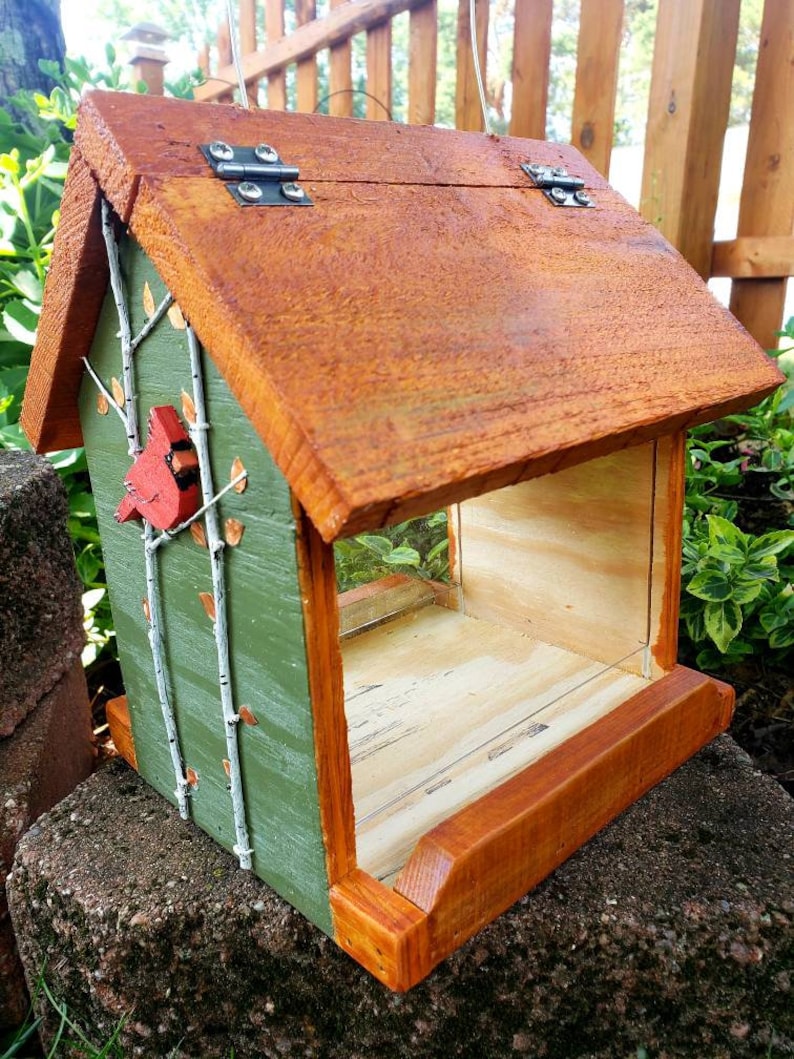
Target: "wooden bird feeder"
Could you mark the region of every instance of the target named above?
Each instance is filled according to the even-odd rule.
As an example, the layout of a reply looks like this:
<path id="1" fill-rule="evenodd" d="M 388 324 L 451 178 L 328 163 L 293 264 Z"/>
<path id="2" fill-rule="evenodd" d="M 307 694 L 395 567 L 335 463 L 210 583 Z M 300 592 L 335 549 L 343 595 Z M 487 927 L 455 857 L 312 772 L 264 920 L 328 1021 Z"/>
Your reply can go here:
<path id="1" fill-rule="evenodd" d="M 124 703 L 113 709 L 115 739 L 145 778 L 391 988 L 406 989 L 556 867 L 596 831 L 728 725 L 734 699 L 729 687 L 676 664 L 685 429 L 750 405 L 779 385 L 779 372 L 676 252 L 570 146 L 432 129 L 94 92 L 82 105 L 24 410 L 24 426 L 38 451 L 86 443 L 125 683 L 131 739 L 125 742 Z M 449 513 L 450 583 L 394 575 L 338 595 L 333 542 L 441 510 Z"/>

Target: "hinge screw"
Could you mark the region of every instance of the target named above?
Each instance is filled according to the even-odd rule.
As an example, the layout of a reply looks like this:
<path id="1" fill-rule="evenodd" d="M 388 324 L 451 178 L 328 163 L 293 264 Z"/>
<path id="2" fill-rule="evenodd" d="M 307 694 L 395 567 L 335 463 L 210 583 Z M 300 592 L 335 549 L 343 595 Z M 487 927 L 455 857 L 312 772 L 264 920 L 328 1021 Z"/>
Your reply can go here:
<path id="1" fill-rule="evenodd" d="M 230 145 L 222 141 L 213 141 L 209 146 L 209 154 L 217 161 L 228 161 L 234 158 L 234 151 Z"/>
<path id="2" fill-rule="evenodd" d="M 552 187 L 550 190 L 550 197 L 556 202 L 561 204 L 567 202 L 567 193 L 563 188 L 557 187 Z"/>
<path id="3" fill-rule="evenodd" d="M 556 177 L 567 177 L 568 173 L 565 167 L 561 166 L 556 166 L 552 168 L 552 175 Z"/>
<path id="4" fill-rule="evenodd" d="M 255 155 L 260 162 L 270 164 L 275 163 L 278 159 L 277 151 L 271 145 L 264 143 L 260 143 L 254 150 Z"/>
<path id="5" fill-rule="evenodd" d="M 586 206 L 590 205 L 591 201 L 589 194 L 585 191 L 580 189 L 580 190 L 575 191 L 574 196 L 575 201 L 581 205 Z"/>
<path id="6" fill-rule="evenodd" d="M 242 181 L 238 186 L 238 193 L 240 197 L 249 202 L 258 202 L 262 197 L 263 193 L 260 187 L 255 183 L 248 181 Z"/>
<path id="7" fill-rule="evenodd" d="M 538 163 L 531 163 L 528 167 L 530 174 L 536 176 L 541 175 L 544 169 L 544 166 Z"/>
<path id="8" fill-rule="evenodd" d="M 305 191 L 301 186 L 293 182 L 288 182 L 281 185 L 281 192 L 284 197 L 291 201 L 299 202 L 305 198 Z"/>

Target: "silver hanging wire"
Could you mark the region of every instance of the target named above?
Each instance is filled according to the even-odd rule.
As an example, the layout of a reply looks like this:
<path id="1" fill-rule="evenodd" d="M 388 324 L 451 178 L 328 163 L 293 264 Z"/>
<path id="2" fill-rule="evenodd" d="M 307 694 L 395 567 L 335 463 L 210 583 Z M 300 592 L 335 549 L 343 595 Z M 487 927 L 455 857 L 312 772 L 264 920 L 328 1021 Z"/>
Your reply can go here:
<path id="1" fill-rule="evenodd" d="M 233 64 L 235 68 L 237 76 L 241 100 L 241 104 L 245 109 L 250 109 L 250 103 L 247 92 L 241 58 L 239 48 L 239 40 L 235 25 L 233 6 L 233 0 L 227 0 L 227 17 L 232 54 Z"/>
<path id="2" fill-rule="evenodd" d="M 482 74 L 476 27 L 476 0 L 469 0 L 471 42 L 473 62 L 477 84 L 485 133 L 489 136 L 493 134 L 488 114 L 486 97 Z"/>

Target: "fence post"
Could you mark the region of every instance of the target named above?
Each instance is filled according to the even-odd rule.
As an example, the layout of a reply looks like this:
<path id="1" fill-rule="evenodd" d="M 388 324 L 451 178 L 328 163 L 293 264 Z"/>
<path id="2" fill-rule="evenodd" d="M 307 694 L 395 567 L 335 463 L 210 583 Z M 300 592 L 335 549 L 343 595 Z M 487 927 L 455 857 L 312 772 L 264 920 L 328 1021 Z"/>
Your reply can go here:
<path id="1" fill-rule="evenodd" d="M 266 0 L 266 36 L 268 45 L 272 45 L 284 36 L 284 0 Z M 282 111 L 286 109 L 287 100 L 286 95 L 286 75 L 283 69 L 269 74 L 267 80 L 267 104 L 269 109 Z"/>
<path id="2" fill-rule="evenodd" d="M 653 66 L 643 174 L 641 211 L 706 279 L 710 273 L 713 233 L 725 133 L 729 114 L 732 77 L 738 31 L 740 0 L 660 0 Z"/>
<path id="3" fill-rule="evenodd" d="M 741 196 L 738 236 L 794 236 L 794 58 L 794 0 L 766 0 L 763 19 L 743 187 Z M 733 284 L 730 309 L 764 348 L 777 347 L 776 332 L 781 326 L 786 294 L 786 278 L 736 279 Z"/>
<path id="4" fill-rule="evenodd" d="M 131 42 L 131 54 L 129 64 L 132 68 L 132 77 L 135 82 L 142 82 L 147 86 L 148 94 L 159 96 L 164 95 L 164 68 L 170 61 L 162 46 L 169 36 L 164 30 L 149 22 L 141 22 L 131 27 L 120 39 Z"/>
<path id="5" fill-rule="evenodd" d="M 469 0 L 460 0 L 457 27 L 457 72 L 456 95 L 456 127 L 463 130 L 482 131 L 484 127 L 477 85 L 472 48 L 469 5 Z M 489 6 L 488 0 L 476 0 L 475 16 L 476 22 L 476 34 L 482 77 L 485 84 Z"/>
<path id="6" fill-rule="evenodd" d="M 624 15 L 624 0 L 582 0 L 577 58 L 576 83 L 572 124 L 572 142 L 604 176 L 608 176 L 614 133 L 614 121 L 618 75 L 618 63 Z"/>
<path id="7" fill-rule="evenodd" d="M 513 97 L 510 130 L 512 135 L 537 139 L 545 139 L 547 110 L 553 5 L 551 0 L 526 0 L 515 7 L 514 52 L 512 72 L 513 84 Z"/>

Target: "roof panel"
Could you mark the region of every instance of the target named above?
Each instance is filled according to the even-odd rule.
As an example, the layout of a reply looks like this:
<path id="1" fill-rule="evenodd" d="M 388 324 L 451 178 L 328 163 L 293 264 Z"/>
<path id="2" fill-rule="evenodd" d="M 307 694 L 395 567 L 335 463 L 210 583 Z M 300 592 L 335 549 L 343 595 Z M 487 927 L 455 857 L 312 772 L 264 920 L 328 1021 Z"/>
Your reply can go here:
<path id="1" fill-rule="evenodd" d="M 420 128 L 137 98 L 94 96 L 82 112 L 78 143 L 101 186 L 132 227 L 323 536 L 329 539 L 624 447 L 745 406 L 778 384 L 777 370 L 683 260 L 569 147 Z M 205 165 L 196 144 L 215 138 L 250 145 L 268 139 L 288 162 L 297 162 L 315 204 L 311 209 L 240 208 Z M 517 165 L 528 158 L 564 162 L 596 188 L 597 209 L 556 209 L 532 186 Z"/>

